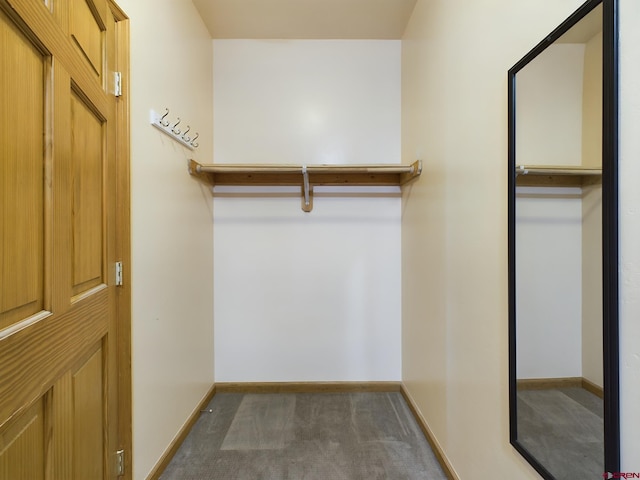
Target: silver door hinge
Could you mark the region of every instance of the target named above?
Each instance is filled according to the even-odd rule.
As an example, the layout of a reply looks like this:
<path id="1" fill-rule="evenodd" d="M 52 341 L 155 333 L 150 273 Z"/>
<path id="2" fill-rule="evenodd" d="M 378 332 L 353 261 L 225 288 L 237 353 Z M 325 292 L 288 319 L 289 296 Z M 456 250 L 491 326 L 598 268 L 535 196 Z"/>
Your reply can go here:
<path id="1" fill-rule="evenodd" d="M 122 262 L 116 262 L 115 265 L 115 285 L 118 286 L 122 286 L 123 284 L 123 267 Z"/>
<path id="2" fill-rule="evenodd" d="M 125 470 L 124 465 L 125 465 L 124 458 L 124 450 L 118 450 L 116 453 L 116 464 L 115 469 L 117 477 L 118 476 L 122 476 L 125 474 Z"/>
<path id="3" fill-rule="evenodd" d="M 114 72 L 114 94 L 117 98 L 118 97 L 122 96 L 122 76 L 121 72 Z"/>

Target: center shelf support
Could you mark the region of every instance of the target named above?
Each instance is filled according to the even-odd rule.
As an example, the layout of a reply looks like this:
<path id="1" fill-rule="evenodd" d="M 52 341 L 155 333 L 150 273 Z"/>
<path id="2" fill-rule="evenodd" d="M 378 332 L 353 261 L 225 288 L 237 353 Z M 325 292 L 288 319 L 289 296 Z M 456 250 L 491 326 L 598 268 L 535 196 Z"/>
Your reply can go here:
<path id="1" fill-rule="evenodd" d="M 311 194 L 309 182 L 309 177 L 306 164 L 302 166 L 303 184 L 303 200 L 302 210 L 308 213 L 312 211 L 312 205 L 310 197 Z"/>

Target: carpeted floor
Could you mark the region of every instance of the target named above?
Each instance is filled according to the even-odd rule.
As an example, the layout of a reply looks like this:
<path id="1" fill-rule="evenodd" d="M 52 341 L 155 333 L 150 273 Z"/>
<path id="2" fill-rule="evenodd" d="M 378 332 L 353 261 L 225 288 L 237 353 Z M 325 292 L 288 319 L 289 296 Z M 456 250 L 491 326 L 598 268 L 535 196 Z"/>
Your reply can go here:
<path id="1" fill-rule="evenodd" d="M 218 393 L 201 416 L 162 476 L 160 480 L 277 480 L 411 480 L 446 480 L 445 475 L 400 393 L 280 394 L 230 394 Z"/>
<path id="2" fill-rule="evenodd" d="M 518 392 L 518 441 L 549 470 L 557 480 L 595 479 L 602 478 L 604 464 L 603 401 L 595 395 L 581 388 L 563 388 L 542 390 L 523 390 Z"/>

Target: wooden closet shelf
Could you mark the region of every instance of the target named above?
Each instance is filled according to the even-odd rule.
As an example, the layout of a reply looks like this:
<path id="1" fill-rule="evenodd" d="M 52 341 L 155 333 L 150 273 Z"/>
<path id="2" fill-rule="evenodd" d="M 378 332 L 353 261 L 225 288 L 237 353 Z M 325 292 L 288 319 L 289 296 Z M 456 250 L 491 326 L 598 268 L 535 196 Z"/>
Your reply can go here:
<path id="1" fill-rule="evenodd" d="M 271 186 L 301 186 L 303 198 L 302 209 L 307 212 L 311 211 L 312 203 L 313 186 L 400 186 L 419 176 L 422 170 L 422 164 L 419 160 L 410 165 L 373 164 L 361 165 L 305 165 L 267 164 L 202 164 L 190 159 L 189 166 L 189 173 L 212 185 L 221 185 L 244 186 L 250 185 Z"/>
<path id="2" fill-rule="evenodd" d="M 310 185 L 330 185 L 379 186 L 402 185 L 421 174 L 421 162 L 417 161 L 410 165 L 311 165 L 259 164 L 201 164 L 191 159 L 189 166 L 189 172 L 213 185 L 261 185 L 280 186 L 303 185 L 305 167 Z"/>
<path id="3" fill-rule="evenodd" d="M 600 183 L 602 176 L 602 170 L 599 168 L 586 168 L 579 166 L 563 166 L 521 165 L 516 167 L 516 184 L 519 186 L 585 186 Z"/>

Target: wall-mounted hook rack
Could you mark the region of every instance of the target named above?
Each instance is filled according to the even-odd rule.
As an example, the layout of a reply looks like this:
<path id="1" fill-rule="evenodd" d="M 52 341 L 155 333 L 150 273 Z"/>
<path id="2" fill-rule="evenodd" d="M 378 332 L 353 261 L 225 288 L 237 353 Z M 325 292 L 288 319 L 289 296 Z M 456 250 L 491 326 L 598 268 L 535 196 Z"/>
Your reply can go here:
<path id="1" fill-rule="evenodd" d="M 150 123 L 157 128 L 184 146 L 192 150 L 193 150 L 200 145 L 194 141 L 198 138 L 199 134 L 197 133 L 192 137 L 186 134 L 192 129 L 188 124 L 183 131 L 179 126 L 182 122 L 179 116 L 175 121 L 168 119 L 169 109 L 162 115 L 152 109 L 150 112 Z"/>

